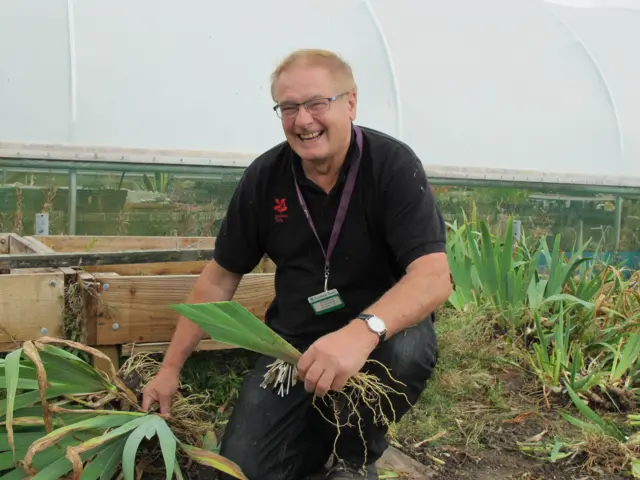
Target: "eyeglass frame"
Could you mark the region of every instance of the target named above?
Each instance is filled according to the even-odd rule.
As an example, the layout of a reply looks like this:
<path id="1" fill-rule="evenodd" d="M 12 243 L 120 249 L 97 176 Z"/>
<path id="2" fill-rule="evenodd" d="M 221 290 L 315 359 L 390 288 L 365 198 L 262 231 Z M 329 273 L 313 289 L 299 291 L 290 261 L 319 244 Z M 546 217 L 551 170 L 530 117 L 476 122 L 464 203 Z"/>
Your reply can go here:
<path id="1" fill-rule="evenodd" d="M 329 103 L 325 112 L 329 110 L 333 102 L 346 95 L 352 92 L 349 90 L 336 95 L 329 97 L 314 97 L 310 99 L 299 103 L 287 102 L 284 104 L 288 107 L 291 106 L 296 108 L 296 113 L 290 118 L 295 118 L 299 111 L 300 106 L 304 106 L 306 111 L 311 114 L 306 105 L 314 101 L 321 100 L 327 100 Z M 274 111 L 278 117 L 278 118 L 282 119 L 281 112 L 281 108 L 282 104 L 276 104 L 273 108 Z"/>

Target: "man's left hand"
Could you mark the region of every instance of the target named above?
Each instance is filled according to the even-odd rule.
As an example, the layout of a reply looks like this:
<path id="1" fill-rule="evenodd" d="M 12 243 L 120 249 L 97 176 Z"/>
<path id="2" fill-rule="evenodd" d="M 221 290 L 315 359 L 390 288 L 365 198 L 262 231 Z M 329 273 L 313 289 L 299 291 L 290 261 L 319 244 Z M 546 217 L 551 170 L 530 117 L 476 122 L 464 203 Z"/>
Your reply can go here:
<path id="1" fill-rule="evenodd" d="M 378 343 L 378 338 L 376 334 L 370 331 L 363 321 L 357 320 L 339 330 L 326 335 L 318 339 L 300 358 L 298 364 L 299 376 L 308 392 L 315 392 L 316 396 L 323 397 L 329 390 L 340 391 L 349 379 L 360 371 Z"/>

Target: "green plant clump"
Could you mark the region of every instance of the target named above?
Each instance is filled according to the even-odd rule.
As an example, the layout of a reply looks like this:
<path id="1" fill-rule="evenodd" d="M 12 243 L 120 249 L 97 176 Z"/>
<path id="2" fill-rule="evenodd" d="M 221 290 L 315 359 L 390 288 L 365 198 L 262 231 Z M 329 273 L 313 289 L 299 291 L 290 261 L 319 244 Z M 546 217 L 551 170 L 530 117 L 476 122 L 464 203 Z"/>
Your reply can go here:
<path id="1" fill-rule="evenodd" d="M 238 466 L 218 454 L 215 446 L 207 445 L 208 432 L 202 428 L 203 422 L 185 418 L 178 411 L 171 416 L 142 411 L 135 394 L 120 378 L 108 358 L 97 350 L 75 342 L 44 337 L 34 342 L 28 341 L 0 361 L 0 387 L 7 396 L 0 404 L 0 480 L 18 480 L 29 478 L 40 480 L 57 480 L 71 473 L 74 479 L 91 480 L 121 478 L 132 480 L 139 477 L 139 473 L 163 469 L 167 478 L 183 479 L 182 468 L 192 461 L 227 473 L 238 479 L 247 479 Z M 107 373 L 99 370 L 67 350 L 53 346 L 57 343 L 108 361 Z"/>

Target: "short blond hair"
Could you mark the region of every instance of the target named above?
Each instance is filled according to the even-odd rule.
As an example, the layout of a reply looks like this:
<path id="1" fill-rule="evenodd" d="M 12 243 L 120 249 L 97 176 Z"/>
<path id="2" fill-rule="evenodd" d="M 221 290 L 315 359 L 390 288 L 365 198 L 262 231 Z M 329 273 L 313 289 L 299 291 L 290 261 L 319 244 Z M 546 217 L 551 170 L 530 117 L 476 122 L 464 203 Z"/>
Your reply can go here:
<path id="1" fill-rule="evenodd" d="M 357 86 L 354 77 L 352 69 L 348 62 L 335 53 L 327 50 L 319 49 L 299 49 L 286 56 L 275 69 L 271 75 L 271 95 L 273 100 L 276 101 L 274 93 L 276 82 L 282 73 L 289 68 L 295 65 L 316 66 L 325 67 L 332 75 L 343 89 L 348 90 L 357 90 Z"/>

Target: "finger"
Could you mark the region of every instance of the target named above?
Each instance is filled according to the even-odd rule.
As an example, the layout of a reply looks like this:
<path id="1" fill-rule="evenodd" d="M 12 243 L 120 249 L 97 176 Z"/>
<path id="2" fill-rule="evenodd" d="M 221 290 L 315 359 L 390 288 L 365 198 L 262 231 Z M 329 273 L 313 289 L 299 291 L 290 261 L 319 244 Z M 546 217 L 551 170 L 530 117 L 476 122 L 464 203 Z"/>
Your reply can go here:
<path id="1" fill-rule="evenodd" d="M 297 365 L 298 371 L 298 377 L 303 381 L 304 381 L 308 371 L 311 366 L 314 362 L 315 358 L 313 351 L 309 348 L 300 358 Z"/>
<path id="2" fill-rule="evenodd" d="M 160 413 L 163 414 L 170 415 L 171 413 L 172 397 L 169 395 L 161 395 L 159 399 L 160 409 Z"/>
<path id="3" fill-rule="evenodd" d="M 317 383 L 324 371 L 324 367 L 319 363 L 315 362 L 309 369 L 306 375 L 304 380 L 305 390 L 310 393 L 315 391 Z"/>
<path id="4" fill-rule="evenodd" d="M 153 404 L 157 401 L 157 398 L 153 395 L 152 391 L 148 391 L 146 389 L 143 393 L 142 405 L 141 406 L 144 411 L 149 411 L 149 410 Z"/>
<path id="5" fill-rule="evenodd" d="M 333 379 L 331 387 L 331 390 L 335 391 L 339 391 L 343 390 L 349 378 L 349 376 L 344 374 L 340 375 L 336 375 Z"/>
<path id="6" fill-rule="evenodd" d="M 333 382 L 335 377 L 335 373 L 330 370 L 324 370 L 323 374 L 319 379 L 316 385 L 315 392 L 316 396 L 320 397 L 324 397 L 328 392 Z"/>

